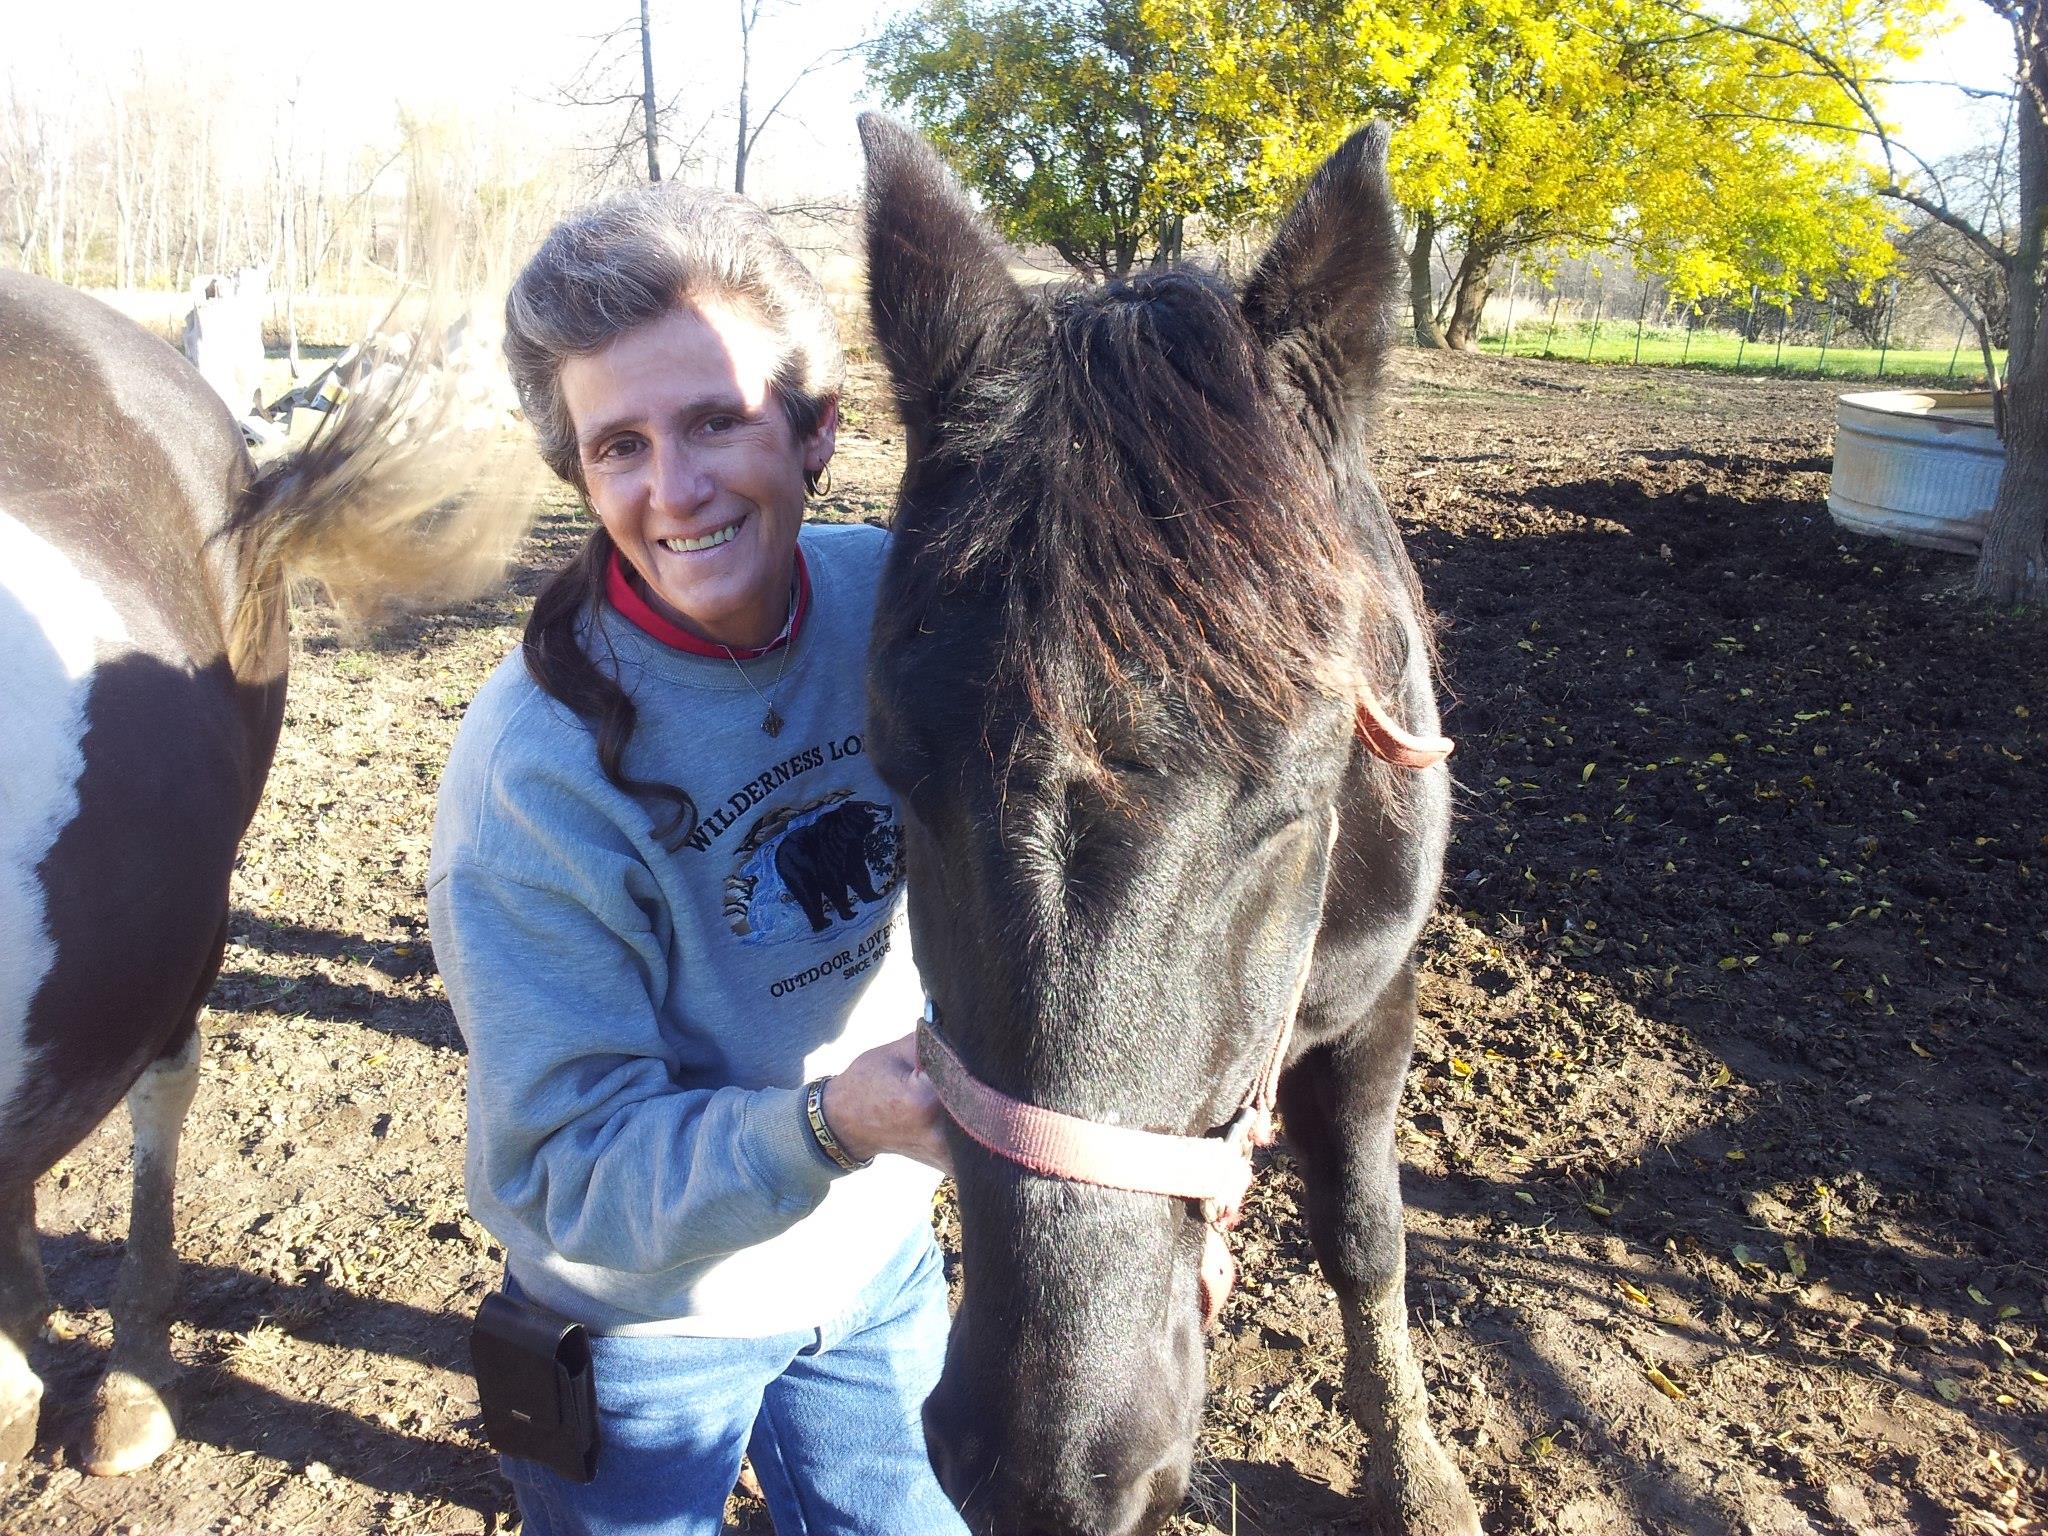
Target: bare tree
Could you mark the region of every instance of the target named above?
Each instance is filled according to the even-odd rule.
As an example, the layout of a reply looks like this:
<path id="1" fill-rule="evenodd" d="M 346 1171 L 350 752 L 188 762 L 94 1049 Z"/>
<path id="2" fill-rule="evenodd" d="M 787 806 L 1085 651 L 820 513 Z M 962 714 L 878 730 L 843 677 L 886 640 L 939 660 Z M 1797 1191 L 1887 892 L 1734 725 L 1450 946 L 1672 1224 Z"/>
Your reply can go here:
<path id="1" fill-rule="evenodd" d="M 563 105 L 625 114 L 613 118 L 604 138 L 592 147 L 591 181 L 600 185 L 620 180 L 630 165 L 644 165 L 644 180 L 655 184 L 664 179 L 664 151 L 674 151 L 665 176 L 671 179 L 694 158 L 709 121 L 700 121 L 685 139 L 676 132 L 680 91 L 663 102 L 657 95 L 649 0 L 639 0 L 638 16 L 593 39 L 592 52 L 558 98 Z"/>
<path id="2" fill-rule="evenodd" d="M 734 166 L 734 191 L 745 194 L 748 167 L 758 140 L 800 84 L 821 69 L 845 59 L 869 45 L 866 40 L 818 54 L 791 79 L 772 103 L 755 118 L 750 111 L 754 36 L 764 13 L 787 9 L 793 0 L 737 0 L 740 35 L 740 60 L 737 102 L 737 131 Z"/>

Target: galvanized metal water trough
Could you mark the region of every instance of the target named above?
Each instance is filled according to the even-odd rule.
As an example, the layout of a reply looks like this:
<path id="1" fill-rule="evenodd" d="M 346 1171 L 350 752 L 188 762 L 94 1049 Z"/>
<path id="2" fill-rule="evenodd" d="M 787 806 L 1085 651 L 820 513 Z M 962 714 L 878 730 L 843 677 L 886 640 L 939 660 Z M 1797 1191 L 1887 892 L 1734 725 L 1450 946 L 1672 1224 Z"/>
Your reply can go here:
<path id="1" fill-rule="evenodd" d="M 1846 528 L 1928 547 L 1970 554 L 1979 550 L 2002 476 L 2005 452 L 1994 425 L 1992 397 L 1988 392 L 1884 391 L 1846 394 L 1838 399 L 1838 428 L 1829 500 L 1833 521 Z"/>

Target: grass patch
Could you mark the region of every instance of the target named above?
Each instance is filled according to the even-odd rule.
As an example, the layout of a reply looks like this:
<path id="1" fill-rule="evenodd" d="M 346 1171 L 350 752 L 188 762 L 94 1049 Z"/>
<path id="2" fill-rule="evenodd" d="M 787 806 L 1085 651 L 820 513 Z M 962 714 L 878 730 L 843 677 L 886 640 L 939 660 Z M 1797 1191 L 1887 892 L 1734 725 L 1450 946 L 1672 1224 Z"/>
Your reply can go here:
<path id="1" fill-rule="evenodd" d="M 1639 343 L 1636 326 L 1627 319 L 1594 327 L 1580 323 L 1550 328 L 1539 316 L 1530 325 L 1517 324 L 1510 349 L 1513 355 L 1563 360 L 1687 367 L 1744 374 L 1883 379 L 1966 389 L 1985 387 L 1981 359 L 1973 346 L 1955 349 L 1886 349 L 1787 342 L 1780 348 L 1774 337 L 1746 344 L 1737 336 L 1720 331 L 1697 331 L 1689 337 L 1683 329 L 1644 328 Z M 1477 351 L 1501 355 L 1505 337 L 1495 333 L 1481 338 Z M 2004 353 L 1994 353 L 2003 367 Z"/>

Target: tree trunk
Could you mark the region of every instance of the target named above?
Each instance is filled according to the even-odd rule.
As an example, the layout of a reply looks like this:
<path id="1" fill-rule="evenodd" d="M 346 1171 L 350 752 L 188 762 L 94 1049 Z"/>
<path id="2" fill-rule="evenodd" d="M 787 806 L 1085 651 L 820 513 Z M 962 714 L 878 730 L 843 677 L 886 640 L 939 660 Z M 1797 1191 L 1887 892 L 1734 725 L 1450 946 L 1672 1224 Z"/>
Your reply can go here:
<path id="1" fill-rule="evenodd" d="M 648 0 L 640 0 L 640 36 L 643 71 L 643 134 L 645 145 L 648 181 L 657 184 L 661 179 L 658 157 L 658 126 L 651 52 L 651 35 Z"/>
<path id="2" fill-rule="evenodd" d="M 2048 67 L 2048 56 L 2030 43 L 2043 8 L 2040 0 L 2027 0 L 2013 21 L 2020 76 L 2017 104 L 2020 241 L 2012 263 L 2010 287 L 2010 347 L 2004 416 L 2006 461 L 1999 491 L 1992 507 L 1975 580 L 1975 595 L 2000 604 L 2048 602 L 2048 565 L 2044 565 L 2044 524 L 2048 524 L 2048 337 L 2043 334 L 2042 278 L 2048 259 Z"/>
<path id="3" fill-rule="evenodd" d="M 739 8 L 741 53 L 737 110 L 738 130 L 736 144 L 734 189 L 736 193 L 744 194 L 750 146 L 749 139 L 749 99 L 751 52 L 751 33 L 754 19 L 758 16 L 758 2 L 754 8 L 753 15 L 749 14 L 748 0 L 741 0 Z"/>
<path id="4" fill-rule="evenodd" d="M 1490 294 L 1491 255 L 1472 245 L 1464 253 L 1453 289 L 1454 300 L 1450 324 L 1445 336 L 1446 345 L 1455 350 L 1471 350 L 1477 340 L 1486 300 Z"/>
<path id="5" fill-rule="evenodd" d="M 1156 269 L 1170 268 L 1181 260 L 1183 252 L 1185 219 L 1183 215 L 1163 215 L 1159 222 L 1157 245 L 1151 264 Z"/>
<path id="6" fill-rule="evenodd" d="M 1432 265 L 1434 238 L 1438 227 L 1431 213 L 1418 214 L 1414 240 L 1409 254 L 1410 300 L 1415 341 L 1418 346 L 1427 349 L 1444 349 L 1448 341 L 1436 321 Z"/>
<path id="7" fill-rule="evenodd" d="M 128 117 L 125 100 L 117 93 L 112 100 L 114 149 L 113 186 L 116 214 L 115 253 L 115 286 L 125 289 L 134 287 L 134 223 L 132 191 L 129 183 L 131 172 L 128 144 Z"/>
<path id="8" fill-rule="evenodd" d="M 2048 514 L 2048 379 L 2042 376 L 2038 343 L 2034 359 L 2025 370 L 2010 373 L 2006 406 L 2006 460 L 1999 491 L 1990 514 L 1975 580 L 1975 595 L 1999 604 L 2048 602 L 2048 563 L 2044 563 L 2044 514 Z"/>

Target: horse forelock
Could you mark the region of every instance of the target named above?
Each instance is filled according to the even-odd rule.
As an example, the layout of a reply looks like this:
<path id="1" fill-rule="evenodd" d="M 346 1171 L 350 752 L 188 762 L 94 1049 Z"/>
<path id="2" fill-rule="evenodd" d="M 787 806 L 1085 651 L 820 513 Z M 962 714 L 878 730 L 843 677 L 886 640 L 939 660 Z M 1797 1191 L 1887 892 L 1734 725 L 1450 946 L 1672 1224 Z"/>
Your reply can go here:
<path id="1" fill-rule="evenodd" d="M 1118 700 L 1134 692 L 1165 692 L 1195 740 L 1226 763 L 1247 761 L 1315 695 L 1340 696 L 1352 690 L 1376 625 L 1363 621 L 1380 603 L 1380 586 L 1336 502 L 1341 475 L 1312 443 L 1225 285 L 1203 273 L 1175 270 L 1101 288 L 1060 290 L 1043 299 L 1010 337 L 1004 356 L 976 382 L 934 453 L 945 480 L 963 500 L 916 519 L 909 579 L 930 597 L 973 592 L 997 610 L 989 677 L 993 695 L 1019 704 L 1041 739 L 1089 764 L 1116 750 Z"/>

